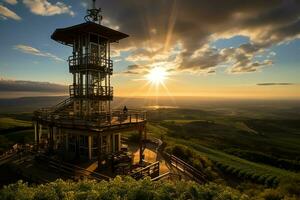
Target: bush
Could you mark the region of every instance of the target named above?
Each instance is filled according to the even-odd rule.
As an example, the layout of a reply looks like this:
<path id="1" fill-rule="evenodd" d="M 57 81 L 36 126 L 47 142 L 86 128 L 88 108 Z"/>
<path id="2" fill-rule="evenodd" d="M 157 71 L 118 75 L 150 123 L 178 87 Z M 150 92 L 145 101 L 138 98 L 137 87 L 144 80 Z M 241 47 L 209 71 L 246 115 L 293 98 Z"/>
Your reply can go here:
<path id="1" fill-rule="evenodd" d="M 266 176 L 262 175 L 257 179 L 258 182 L 264 184 L 266 179 Z"/>
<path id="2" fill-rule="evenodd" d="M 261 196 L 261 197 L 266 200 L 279 200 L 283 199 L 284 195 L 281 194 L 278 190 L 272 189 L 267 189 L 259 195 Z"/>
<path id="3" fill-rule="evenodd" d="M 269 176 L 265 181 L 265 185 L 267 185 L 269 187 L 276 186 L 274 184 L 274 180 L 277 178 L 274 176 Z"/>
<path id="4" fill-rule="evenodd" d="M 233 189 L 222 185 L 211 183 L 204 185 L 200 185 L 194 182 L 177 181 L 173 182 L 169 181 L 161 181 L 153 182 L 149 179 L 145 179 L 137 181 L 129 177 L 119 178 L 121 177 L 117 177 L 109 182 L 104 181 L 98 182 L 91 180 L 83 180 L 78 182 L 58 180 L 54 182 L 39 185 L 29 186 L 21 181 L 3 188 L 0 192 L 0 200 L 19 200 L 24 199 L 31 200 L 36 199 L 51 200 L 66 199 L 70 200 L 81 199 L 87 199 L 91 200 L 98 199 L 105 199 L 109 200 L 120 199 L 136 200 L 141 199 L 145 199 L 150 200 L 154 199 L 158 200 L 161 199 L 165 200 L 178 199 L 195 199 L 208 200 L 212 199 L 227 200 L 248 200 L 248 197 Z"/>
<path id="5" fill-rule="evenodd" d="M 287 180 L 281 180 L 279 186 L 278 185 L 279 190 L 286 194 L 293 195 L 295 195 L 299 197 L 300 199 L 300 180 L 298 179 L 291 179 L 293 180 L 287 179 L 289 180 L 285 179 Z"/>

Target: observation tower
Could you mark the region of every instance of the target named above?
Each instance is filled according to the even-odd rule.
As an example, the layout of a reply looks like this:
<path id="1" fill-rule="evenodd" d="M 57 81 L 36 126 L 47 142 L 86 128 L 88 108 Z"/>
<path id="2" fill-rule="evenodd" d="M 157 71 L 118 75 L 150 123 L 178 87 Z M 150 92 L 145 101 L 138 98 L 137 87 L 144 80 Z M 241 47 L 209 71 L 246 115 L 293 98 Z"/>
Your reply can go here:
<path id="1" fill-rule="evenodd" d="M 128 35 L 119 31 L 101 25 L 101 10 L 96 8 L 94 0 L 92 9 L 87 10 L 84 23 L 64 28 L 60 28 L 55 30 L 51 37 L 55 41 L 72 48 L 72 54 L 68 59 L 69 71 L 72 75 L 73 81 L 69 88 L 69 98 L 55 106 L 50 108 L 43 108 L 35 111 L 33 120 L 35 133 L 35 143 L 38 150 L 43 150 L 52 155 L 61 155 L 65 158 L 71 158 L 79 161 L 84 160 L 97 160 L 99 166 L 106 162 L 108 158 L 120 152 L 122 147 L 121 134 L 126 131 L 138 131 L 140 138 L 139 146 L 140 156 L 140 162 L 143 162 L 143 152 L 145 148 L 144 142 L 146 138 L 146 113 L 142 111 L 122 109 L 120 110 L 113 110 L 111 104 L 113 97 L 113 88 L 111 84 L 111 77 L 113 74 L 113 61 L 111 60 L 110 45 L 128 37 Z"/>

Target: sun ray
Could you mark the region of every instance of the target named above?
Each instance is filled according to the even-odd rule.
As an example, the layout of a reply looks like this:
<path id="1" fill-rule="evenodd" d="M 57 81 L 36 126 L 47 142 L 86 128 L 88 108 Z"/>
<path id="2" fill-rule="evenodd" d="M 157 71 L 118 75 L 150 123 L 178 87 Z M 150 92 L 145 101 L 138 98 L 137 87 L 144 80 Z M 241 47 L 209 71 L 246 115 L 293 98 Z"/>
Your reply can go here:
<path id="1" fill-rule="evenodd" d="M 168 28 L 166 38 L 164 46 L 164 51 L 168 50 L 170 43 L 172 39 L 174 27 L 176 22 L 177 16 L 178 11 L 177 0 L 174 0 L 173 2 L 170 17 L 169 15 Z"/>
<path id="2" fill-rule="evenodd" d="M 165 69 L 161 67 L 156 67 L 154 68 L 148 73 L 146 77 L 150 83 L 157 85 L 159 85 L 163 83 L 164 83 L 164 82 L 167 78 L 167 73 Z"/>

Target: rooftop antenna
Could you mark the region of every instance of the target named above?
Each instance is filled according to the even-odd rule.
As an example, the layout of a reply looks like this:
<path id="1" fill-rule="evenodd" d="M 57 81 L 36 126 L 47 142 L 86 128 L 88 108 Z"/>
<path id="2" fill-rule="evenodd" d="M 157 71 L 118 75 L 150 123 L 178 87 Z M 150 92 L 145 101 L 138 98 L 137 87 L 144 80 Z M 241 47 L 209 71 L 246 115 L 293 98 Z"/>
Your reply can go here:
<path id="1" fill-rule="evenodd" d="M 103 18 L 101 14 L 100 15 L 101 11 L 101 8 L 96 9 L 96 0 L 93 0 L 92 9 L 88 9 L 87 11 L 87 15 L 84 18 L 86 22 L 92 22 L 101 24 L 102 18 Z"/>

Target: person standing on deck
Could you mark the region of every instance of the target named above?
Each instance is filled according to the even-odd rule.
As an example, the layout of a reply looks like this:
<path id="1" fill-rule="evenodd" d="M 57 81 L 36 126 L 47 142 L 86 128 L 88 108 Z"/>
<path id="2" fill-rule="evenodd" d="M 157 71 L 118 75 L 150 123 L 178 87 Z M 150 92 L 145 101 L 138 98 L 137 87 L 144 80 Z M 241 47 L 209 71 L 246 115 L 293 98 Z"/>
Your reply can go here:
<path id="1" fill-rule="evenodd" d="M 128 110 L 126 106 L 126 104 L 123 109 L 123 115 L 124 119 L 122 120 L 126 120 L 127 118 L 127 114 Z"/>

